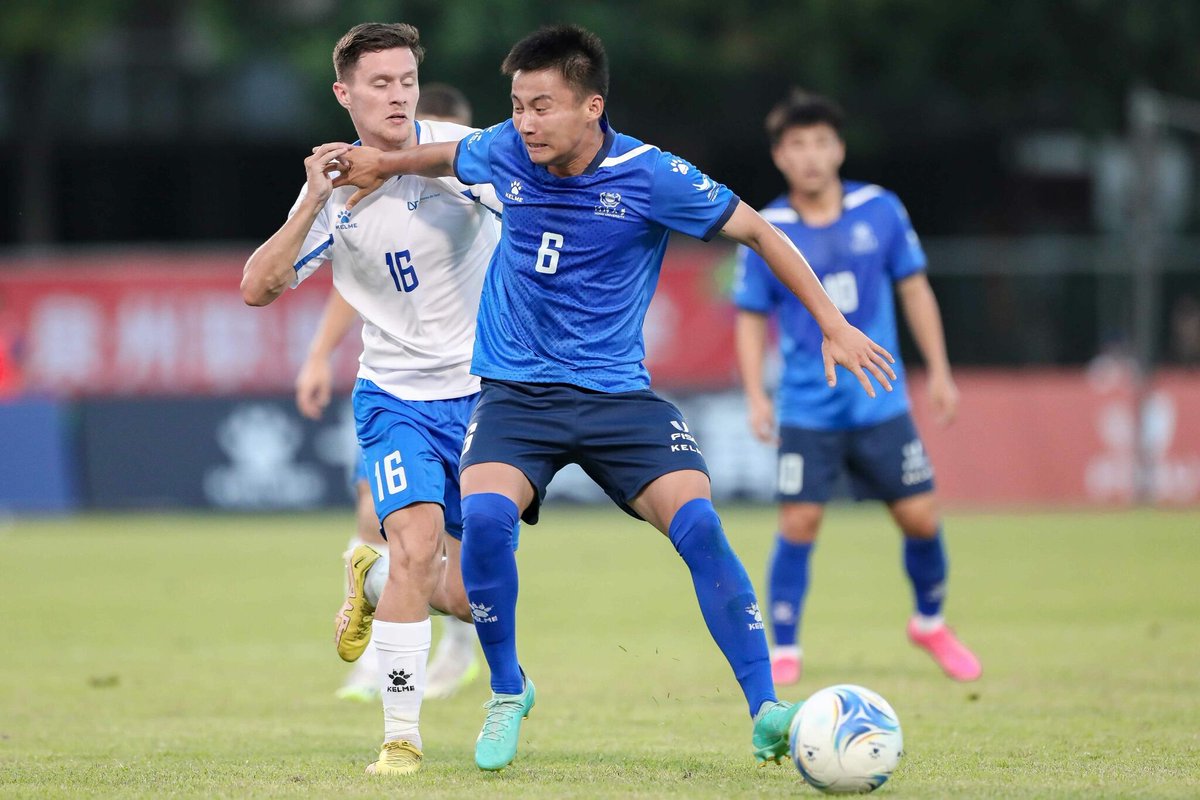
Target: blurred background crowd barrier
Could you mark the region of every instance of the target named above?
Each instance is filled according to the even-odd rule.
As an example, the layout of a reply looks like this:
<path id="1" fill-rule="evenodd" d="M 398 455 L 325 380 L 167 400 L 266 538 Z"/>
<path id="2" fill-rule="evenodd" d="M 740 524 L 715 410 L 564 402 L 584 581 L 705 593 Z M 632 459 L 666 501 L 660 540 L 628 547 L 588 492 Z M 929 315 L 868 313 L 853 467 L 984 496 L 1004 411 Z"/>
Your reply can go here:
<path id="1" fill-rule="evenodd" d="M 854 1 L 782 3 L 373 2 L 369 0 L 273 2 L 82 0 L 7 8 L 0 36 L 0 322 L 0 508 L 23 512 L 105 508 L 293 509 L 343 504 L 354 442 L 348 403 L 335 404 L 320 424 L 299 418 L 289 394 L 329 287 L 327 270 L 266 310 L 245 308 L 237 289 L 244 258 L 280 223 L 303 179 L 302 159 L 317 142 L 354 137 L 344 112 L 329 95 L 331 45 L 356 22 L 404 20 L 419 26 L 428 49 L 421 80 L 455 83 L 472 99 L 477 125 L 493 124 L 509 114 L 507 85 L 497 66 L 512 42 L 542 23 L 572 20 L 605 37 L 613 67 L 610 115 L 616 128 L 688 157 L 758 207 L 783 189 L 770 161 L 760 120 L 792 85 L 839 98 L 848 111 L 846 177 L 881 183 L 903 198 L 926 248 L 963 399 L 959 421 L 943 430 L 926 418 L 919 364 L 906 337 L 916 411 L 946 502 L 958 504 L 1200 504 L 1200 245 L 1195 163 L 1200 135 L 1200 4 L 1096 1 L 935 4 Z M 745 423 L 732 350 L 731 248 L 674 240 L 647 323 L 648 363 L 657 388 L 680 402 L 699 435 L 720 499 L 771 500 L 775 474 L 773 451 L 752 441 Z M 552 488 L 560 498 L 602 499 L 579 473 L 566 472 Z M 352 336 L 337 353 L 337 370 L 349 391 L 358 349 Z"/>

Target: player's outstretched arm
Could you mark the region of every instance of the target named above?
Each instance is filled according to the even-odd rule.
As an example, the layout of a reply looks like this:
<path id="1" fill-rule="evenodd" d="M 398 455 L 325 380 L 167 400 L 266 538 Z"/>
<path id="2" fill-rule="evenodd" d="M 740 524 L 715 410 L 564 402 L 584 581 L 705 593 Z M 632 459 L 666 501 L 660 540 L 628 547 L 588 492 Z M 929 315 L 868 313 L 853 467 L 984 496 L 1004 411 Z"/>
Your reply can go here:
<path id="1" fill-rule="evenodd" d="M 359 315 L 334 287 L 330 293 L 304 363 L 297 376 L 295 384 L 297 407 L 304 416 L 317 421 L 331 400 L 333 378 L 331 362 L 333 352 Z"/>
<path id="2" fill-rule="evenodd" d="M 868 374 L 872 375 L 888 391 L 892 390 L 890 380 L 896 377 L 890 365 L 894 360 L 891 354 L 849 323 L 832 302 L 806 260 L 790 240 L 743 202 L 740 202 L 721 232 L 724 236 L 747 246 L 760 255 L 774 273 L 801 301 L 816 320 L 825 337 L 822 347 L 827 382 L 831 386 L 836 385 L 835 363 L 845 367 L 855 375 L 869 396 L 874 397 L 875 391 Z"/>
<path id="3" fill-rule="evenodd" d="M 458 142 L 445 142 L 421 145 L 403 150 L 386 152 L 367 146 L 349 147 L 337 158 L 337 167 L 340 173 L 333 181 L 333 187 L 352 185 L 359 189 L 346 203 L 346 208 L 351 209 L 363 198 L 377 189 L 389 178 L 399 175 L 415 175 L 430 178 L 454 177 L 453 163 Z"/>
<path id="4" fill-rule="evenodd" d="M 294 267 L 306 237 L 333 190 L 329 174 L 331 161 L 350 145 L 328 144 L 314 149 L 313 154 L 304 161 L 307 180 L 305 194 L 292 215 L 281 228 L 257 249 L 246 262 L 241 283 L 241 293 L 246 304 L 253 306 L 264 306 L 274 301 L 289 287 L 295 276 Z"/>

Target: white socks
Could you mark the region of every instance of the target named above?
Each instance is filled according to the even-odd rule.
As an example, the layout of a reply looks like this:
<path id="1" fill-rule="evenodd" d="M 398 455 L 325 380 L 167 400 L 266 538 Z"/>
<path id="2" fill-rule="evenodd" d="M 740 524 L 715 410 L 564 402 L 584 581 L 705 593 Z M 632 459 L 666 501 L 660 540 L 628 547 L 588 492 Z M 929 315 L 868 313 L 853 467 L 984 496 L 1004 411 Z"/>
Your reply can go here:
<path id="1" fill-rule="evenodd" d="M 420 707 L 425 692 L 427 664 L 431 642 L 431 624 L 429 619 L 411 623 L 386 622 L 375 619 L 372 640 L 378 652 L 379 675 L 384 715 L 384 741 L 407 740 L 420 750 L 422 746 L 419 730 Z"/>
<path id="2" fill-rule="evenodd" d="M 932 633 L 944 625 L 944 619 L 942 615 L 926 616 L 915 612 L 912 618 L 914 626 L 919 633 L 925 634 Z"/>

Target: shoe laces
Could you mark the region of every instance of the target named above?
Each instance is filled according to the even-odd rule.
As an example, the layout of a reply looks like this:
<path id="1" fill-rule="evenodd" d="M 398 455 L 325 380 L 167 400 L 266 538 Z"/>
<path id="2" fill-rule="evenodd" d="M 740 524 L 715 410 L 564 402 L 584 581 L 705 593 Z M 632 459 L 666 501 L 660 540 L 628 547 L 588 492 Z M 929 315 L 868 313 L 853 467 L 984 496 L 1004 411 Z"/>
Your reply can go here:
<path id="1" fill-rule="evenodd" d="M 389 741 L 384 743 L 382 749 L 384 751 L 383 758 L 388 761 L 395 760 L 409 760 L 411 757 L 419 755 L 416 747 L 406 740 L 397 740 L 395 741 Z"/>
<path id="2" fill-rule="evenodd" d="M 488 711 L 480 736 L 482 738 L 499 741 L 508 730 L 513 720 L 522 710 L 522 704 L 520 700 L 500 697 L 494 697 L 483 705 Z"/>

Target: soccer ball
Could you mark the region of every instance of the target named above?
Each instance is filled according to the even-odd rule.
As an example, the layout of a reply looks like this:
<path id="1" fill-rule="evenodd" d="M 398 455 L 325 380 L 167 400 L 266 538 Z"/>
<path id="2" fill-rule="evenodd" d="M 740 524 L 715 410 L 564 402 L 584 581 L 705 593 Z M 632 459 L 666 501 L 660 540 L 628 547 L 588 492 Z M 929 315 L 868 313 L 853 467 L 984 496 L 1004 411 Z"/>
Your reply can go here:
<path id="1" fill-rule="evenodd" d="M 794 719 L 789 734 L 790 751 L 796 767 L 806 782 L 824 792 L 832 794 L 867 793 L 881 786 L 891 775 L 903 754 L 903 740 L 898 717 L 890 705 L 878 694 L 861 686 L 842 684 L 819 690 L 806 700 Z"/>

